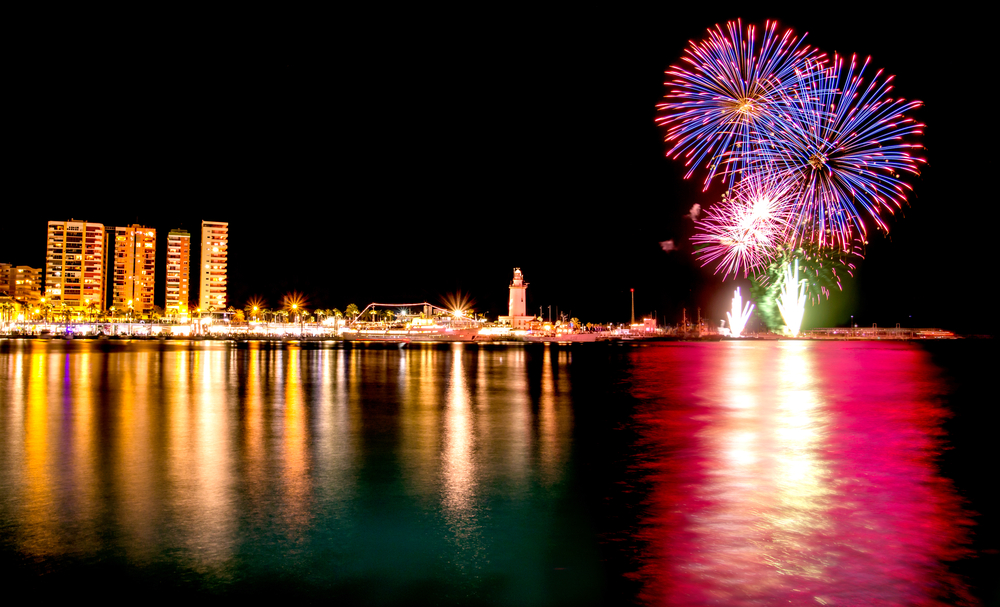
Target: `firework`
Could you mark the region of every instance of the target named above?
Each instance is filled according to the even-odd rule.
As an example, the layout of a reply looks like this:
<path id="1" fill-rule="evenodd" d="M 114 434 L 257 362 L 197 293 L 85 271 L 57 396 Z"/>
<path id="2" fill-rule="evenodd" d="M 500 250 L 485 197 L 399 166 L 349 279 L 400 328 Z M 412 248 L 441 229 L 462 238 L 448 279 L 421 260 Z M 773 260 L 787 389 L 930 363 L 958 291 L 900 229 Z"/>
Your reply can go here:
<path id="1" fill-rule="evenodd" d="M 779 184 L 765 174 L 758 173 L 746 177 L 739 185 L 733 195 L 710 207 L 702 220 L 696 222 L 697 233 L 691 239 L 697 245 L 701 245 L 696 254 L 704 265 L 719 259 L 716 273 L 723 271 L 724 277 L 731 273 L 735 276 L 742 272 L 745 278 L 752 272 L 759 272 L 768 265 L 783 242 L 788 226 L 788 210 L 793 203 L 789 196 L 789 186 Z"/>
<path id="2" fill-rule="evenodd" d="M 779 36 L 777 22 L 766 22 L 759 40 L 754 26 L 748 26 L 744 32 L 741 21 L 726 23 L 726 32 L 718 25 L 708 31 L 708 38 L 700 42 L 691 42 L 682 59 L 688 66 L 673 66 L 665 73 L 673 78 L 666 83 L 671 89 L 657 108 L 662 114 L 655 121 L 667 129 L 665 140 L 672 145 L 666 155 L 675 159 L 683 155 L 689 178 L 703 161 L 707 160 L 708 173 L 705 182 L 705 189 L 717 173 L 729 176 L 730 185 L 758 148 L 767 147 L 771 135 L 784 115 L 781 111 L 784 89 L 797 85 L 805 71 L 823 64 L 823 55 L 806 45 L 789 29 Z"/>
<path id="3" fill-rule="evenodd" d="M 919 166 L 924 160 L 912 154 L 923 146 L 908 141 L 922 132 L 923 125 L 904 114 L 921 106 L 921 102 L 890 98 L 892 76 L 880 81 L 881 70 L 866 85 L 863 75 L 870 59 L 859 67 L 854 56 L 845 69 L 844 58 L 835 56 L 832 64 L 824 69 L 808 69 L 800 72 L 798 85 L 776 91 L 785 110 L 784 128 L 773 132 L 768 150 L 754 158 L 755 169 L 765 170 L 792 187 L 797 200 L 790 239 L 793 244 L 809 241 L 846 250 L 853 238 L 867 235 L 862 213 L 873 219 L 878 229 L 888 231 L 881 213 L 892 213 L 903 206 L 910 186 L 901 179 L 901 173 L 919 174 Z"/>
<path id="4" fill-rule="evenodd" d="M 739 286 L 735 291 L 732 301 L 732 311 L 727 313 L 731 334 L 734 337 L 740 337 L 755 306 L 748 301 L 743 304 Z"/>
<path id="5" fill-rule="evenodd" d="M 778 309 L 785 322 L 788 333 L 794 337 L 800 332 L 806 299 L 807 280 L 799 280 L 798 259 L 791 264 L 786 265 L 784 271 L 784 279 L 780 288 L 780 295 L 777 302 Z"/>
<path id="6" fill-rule="evenodd" d="M 797 262 L 800 275 L 807 280 L 805 293 L 810 304 L 815 305 L 828 298 L 833 289 L 843 290 L 842 282 L 845 277 L 853 277 L 856 266 L 855 262 L 863 258 L 864 250 L 859 241 L 855 241 L 849 251 L 826 247 L 821 247 L 813 243 L 805 243 L 798 247 L 780 246 L 776 256 L 763 272 L 751 278 L 751 296 L 757 303 L 757 312 L 771 330 L 778 331 L 783 324 L 777 305 L 786 268 Z"/>

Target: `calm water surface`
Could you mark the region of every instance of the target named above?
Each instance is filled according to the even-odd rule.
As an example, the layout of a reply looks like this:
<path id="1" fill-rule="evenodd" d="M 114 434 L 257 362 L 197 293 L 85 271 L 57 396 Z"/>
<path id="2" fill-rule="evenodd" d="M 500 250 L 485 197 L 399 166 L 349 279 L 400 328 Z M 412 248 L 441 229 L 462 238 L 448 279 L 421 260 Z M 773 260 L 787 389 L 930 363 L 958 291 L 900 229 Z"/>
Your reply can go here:
<path id="1" fill-rule="evenodd" d="M 983 519 L 993 505 L 975 502 L 992 476 L 963 441 L 980 441 L 976 411 L 958 411 L 977 391 L 967 370 L 981 355 L 974 345 L 949 344 L 947 352 L 909 344 L 804 342 L 480 347 L 464 344 L 365 348 L 330 345 L 0 340 L 0 569 L 6 587 L 49 593 L 205 598 L 264 595 L 357 604 L 513 604 L 830 605 L 962 603 L 996 590 L 982 570 L 994 564 L 995 521 Z"/>

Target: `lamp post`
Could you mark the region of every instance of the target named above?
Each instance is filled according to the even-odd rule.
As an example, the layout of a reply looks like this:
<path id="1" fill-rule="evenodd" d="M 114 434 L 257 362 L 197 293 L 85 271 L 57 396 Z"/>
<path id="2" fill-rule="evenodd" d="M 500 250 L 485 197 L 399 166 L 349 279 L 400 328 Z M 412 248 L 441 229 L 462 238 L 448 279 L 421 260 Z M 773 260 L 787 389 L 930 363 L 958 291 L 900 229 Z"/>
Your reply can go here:
<path id="1" fill-rule="evenodd" d="M 634 288 L 630 288 L 631 296 L 631 320 L 630 325 L 634 325 L 635 323 L 634 312 Z"/>

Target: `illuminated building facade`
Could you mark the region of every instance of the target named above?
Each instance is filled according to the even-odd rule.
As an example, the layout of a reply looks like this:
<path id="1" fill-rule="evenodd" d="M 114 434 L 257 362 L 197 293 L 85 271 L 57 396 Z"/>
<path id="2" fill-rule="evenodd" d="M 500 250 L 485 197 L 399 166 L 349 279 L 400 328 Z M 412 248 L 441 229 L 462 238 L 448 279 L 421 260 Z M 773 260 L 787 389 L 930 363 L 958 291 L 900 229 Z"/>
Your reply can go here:
<path id="1" fill-rule="evenodd" d="M 105 231 L 103 224 L 72 220 L 66 221 L 48 221 L 44 297 L 55 306 L 64 305 L 69 308 L 85 309 L 95 304 L 100 309 L 104 309 Z"/>
<path id="2" fill-rule="evenodd" d="M 187 312 L 187 307 L 190 300 L 190 252 L 191 242 L 190 233 L 185 230 L 175 229 L 168 232 L 166 262 L 166 287 L 165 309 L 169 313 L 174 314 Z"/>
<path id="3" fill-rule="evenodd" d="M 113 288 L 111 305 L 121 312 L 132 308 L 134 314 L 145 314 L 152 310 L 154 293 L 156 236 L 155 229 L 137 225 L 121 227 L 115 227 L 113 231 L 108 230 L 108 239 L 113 241 L 113 264 L 109 264 L 109 271 L 113 271 L 113 276 L 109 281 Z M 111 254 L 112 248 L 109 244 L 107 250 Z"/>
<path id="4" fill-rule="evenodd" d="M 0 296 L 7 295 L 13 290 L 11 274 L 13 267 L 11 264 L 4 263 L 0 263 Z"/>
<path id="5" fill-rule="evenodd" d="M 42 272 L 42 268 L 32 268 L 28 266 L 19 266 L 11 268 L 10 277 L 9 295 L 19 301 L 31 304 L 37 304 L 41 301 Z"/>
<path id="6" fill-rule="evenodd" d="M 527 329 L 534 317 L 526 314 L 526 289 L 529 283 L 525 282 L 520 268 L 514 268 L 514 272 L 513 279 L 509 288 L 509 315 L 499 317 L 499 322 L 505 324 L 510 324 L 511 328 L 516 329 Z"/>
<path id="7" fill-rule="evenodd" d="M 28 266 L 14 266 L 3 262 L 0 266 L 0 296 L 8 296 L 13 299 L 25 303 L 36 304 L 40 302 L 41 298 L 42 272 L 41 268 L 32 268 Z"/>
<path id="8" fill-rule="evenodd" d="M 207 312 L 213 310 L 225 310 L 227 303 L 228 222 L 220 222 L 202 221 L 201 233 L 200 282 L 199 307 L 202 312 Z"/>

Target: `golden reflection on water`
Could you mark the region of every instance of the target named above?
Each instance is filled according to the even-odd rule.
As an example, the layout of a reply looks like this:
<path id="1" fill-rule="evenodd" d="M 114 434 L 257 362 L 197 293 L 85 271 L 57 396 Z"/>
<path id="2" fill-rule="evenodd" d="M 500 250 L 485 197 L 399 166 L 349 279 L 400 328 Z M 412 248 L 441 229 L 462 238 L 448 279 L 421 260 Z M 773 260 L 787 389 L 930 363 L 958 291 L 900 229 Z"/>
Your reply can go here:
<path id="1" fill-rule="evenodd" d="M 568 366 L 571 355 L 570 351 L 554 348 L 549 344 L 545 344 L 542 368 L 541 395 L 539 401 L 539 459 L 542 484 L 551 485 L 558 481 L 561 476 L 567 449 L 571 422 L 569 395 Z"/>
<path id="2" fill-rule="evenodd" d="M 445 406 L 444 437 L 444 444 L 441 467 L 443 479 L 443 505 L 450 519 L 455 521 L 464 517 L 472 507 L 477 482 L 474 452 L 476 445 L 476 430 L 473 426 L 473 411 L 463 365 L 464 344 L 454 344 L 452 351 L 452 363 L 447 398 Z"/>
<path id="3" fill-rule="evenodd" d="M 113 433 L 109 438 L 111 444 L 115 446 L 112 463 L 117 479 L 114 485 L 119 494 L 114 515 L 123 532 L 129 536 L 128 544 L 133 547 L 129 555 L 130 559 L 144 562 L 154 557 L 156 525 L 150 518 L 156 510 L 156 488 L 159 482 L 155 461 L 158 454 L 153 450 L 157 444 L 152 417 L 157 416 L 157 394 L 150 394 L 153 387 L 149 384 L 159 375 L 151 367 L 151 352 L 137 352 L 133 365 L 122 365 L 114 370 L 117 388 L 109 404 L 117 421 L 112 425 Z"/>
<path id="4" fill-rule="evenodd" d="M 283 489 L 283 516 L 289 529 L 296 532 L 306 525 L 309 517 L 310 479 L 308 474 L 309 466 L 307 428 L 307 408 L 302 396 L 302 353 L 297 344 L 291 344 L 286 352 L 283 369 L 284 375 L 283 382 L 284 388 L 282 441 L 283 447 L 280 452 L 283 457 L 281 477 Z"/>
<path id="5" fill-rule="evenodd" d="M 29 553 L 41 556 L 59 553 L 58 521 L 52 515 L 55 508 L 54 495 L 55 485 L 52 476 L 53 461 L 58 428 L 53 427 L 49 405 L 49 370 L 60 362 L 57 358 L 49 359 L 41 348 L 32 348 L 27 372 L 28 382 L 26 398 L 24 402 L 25 411 L 24 440 L 24 470 L 21 476 L 25 496 L 21 517 L 26 521 L 28 532 L 24 534 L 23 541 Z M 53 398 L 54 406 L 58 406 L 58 400 Z"/>
<path id="6" fill-rule="evenodd" d="M 0 403 L 0 479 L 6 479 L 0 515 L 13 533 L 7 541 L 22 554 L 37 558 L 111 552 L 140 567 L 171 559 L 200 573 L 218 572 L 233 563 L 247 542 L 266 536 L 287 550 L 308 539 L 319 511 L 350 528 L 350 518 L 371 488 L 400 486 L 403 493 L 434 515 L 440 540 L 454 552 L 447 560 L 460 573 L 475 576 L 489 561 L 490 500 L 516 504 L 531 497 L 534 486 L 552 488 L 563 480 L 571 444 L 570 353 L 556 348 L 483 348 L 462 344 L 383 348 L 304 349 L 293 343 L 275 347 L 252 342 L 239 349 L 229 344 L 175 342 L 155 343 L 24 341 L 0 358 L 5 392 Z M 379 467 L 374 482 L 365 468 L 386 460 L 394 467 Z"/>
<path id="7" fill-rule="evenodd" d="M 442 495 L 441 502 L 444 518 L 452 535 L 451 540 L 458 550 L 453 562 L 463 574 L 469 574 L 481 568 L 486 546 L 480 518 L 483 514 L 477 499 L 477 493 L 479 481 L 478 458 L 479 429 L 476 422 L 482 419 L 475 410 L 479 404 L 472 401 L 466 372 L 464 367 L 465 345 L 458 343 L 451 346 L 451 368 L 446 399 L 444 406 L 443 443 L 441 458 Z"/>
<path id="8" fill-rule="evenodd" d="M 231 436 L 231 405 L 227 399 L 228 374 L 226 349 L 216 347 L 190 350 L 176 374 L 189 380 L 178 383 L 177 392 L 171 404 L 173 422 L 165 428 L 170 462 L 170 500 L 173 507 L 171 515 L 179 528 L 180 537 L 196 567 L 219 565 L 230 557 L 233 549 L 235 517 L 232 490 L 234 485 Z"/>
<path id="9" fill-rule="evenodd" d="M 436 497 L 438 474 L 442 461 L 440 454 L 442 440 L 441 415 L 444 397 L 437 368 L 445 363 L 446 353 L 440 350 L 428 347 L 407 349 L 399 355 L 400 367 L 406 366 L 408 370 L 397 387 L 397 398 L 400 408 L 399 420 L 401 464 L 408 491 L 412 496 L 423 499 Z"/>
<path id="10" fill-rule="evenodd" d="M 241 417 L 242 427 L 242 443 L 240 467 L 243 471 L 246 490 L 253 494 L 259 494 L 265 491 L 269 475 L 266 443 L 265 420 L 267 415 L 265 399 L 266 378 L 262 377 L 262 369 L 266 363 L 266 353 L 262 353 L 257 342 L 250 342 L 248 346 L 246 370 L 243 391 L 243 409 Z M 265 518 L 260 509 L 253 509 L 250 518 L 259 525 Z"/>
<path id="11" fill-rule="evenodd" d="M 334 506 L 339 515 L 344 504 L 356 496 L 355 485 L 352 472 L 357 464 L 357 446 L 355 438 L 360 429 L 360 420 L 357 415 L 352 416 L 348 406 L 347 391 L 346 359 L 342 351 L 321 350 L 317 353 L 319 358 L 317 368 L 320 375 L 320 387 L 317 398 L 313 400 L 314 413 L 318 421 L 315 425 L 315 455 L 312 460 L 315 471 L 313 476 L 317 498 Z"/>

